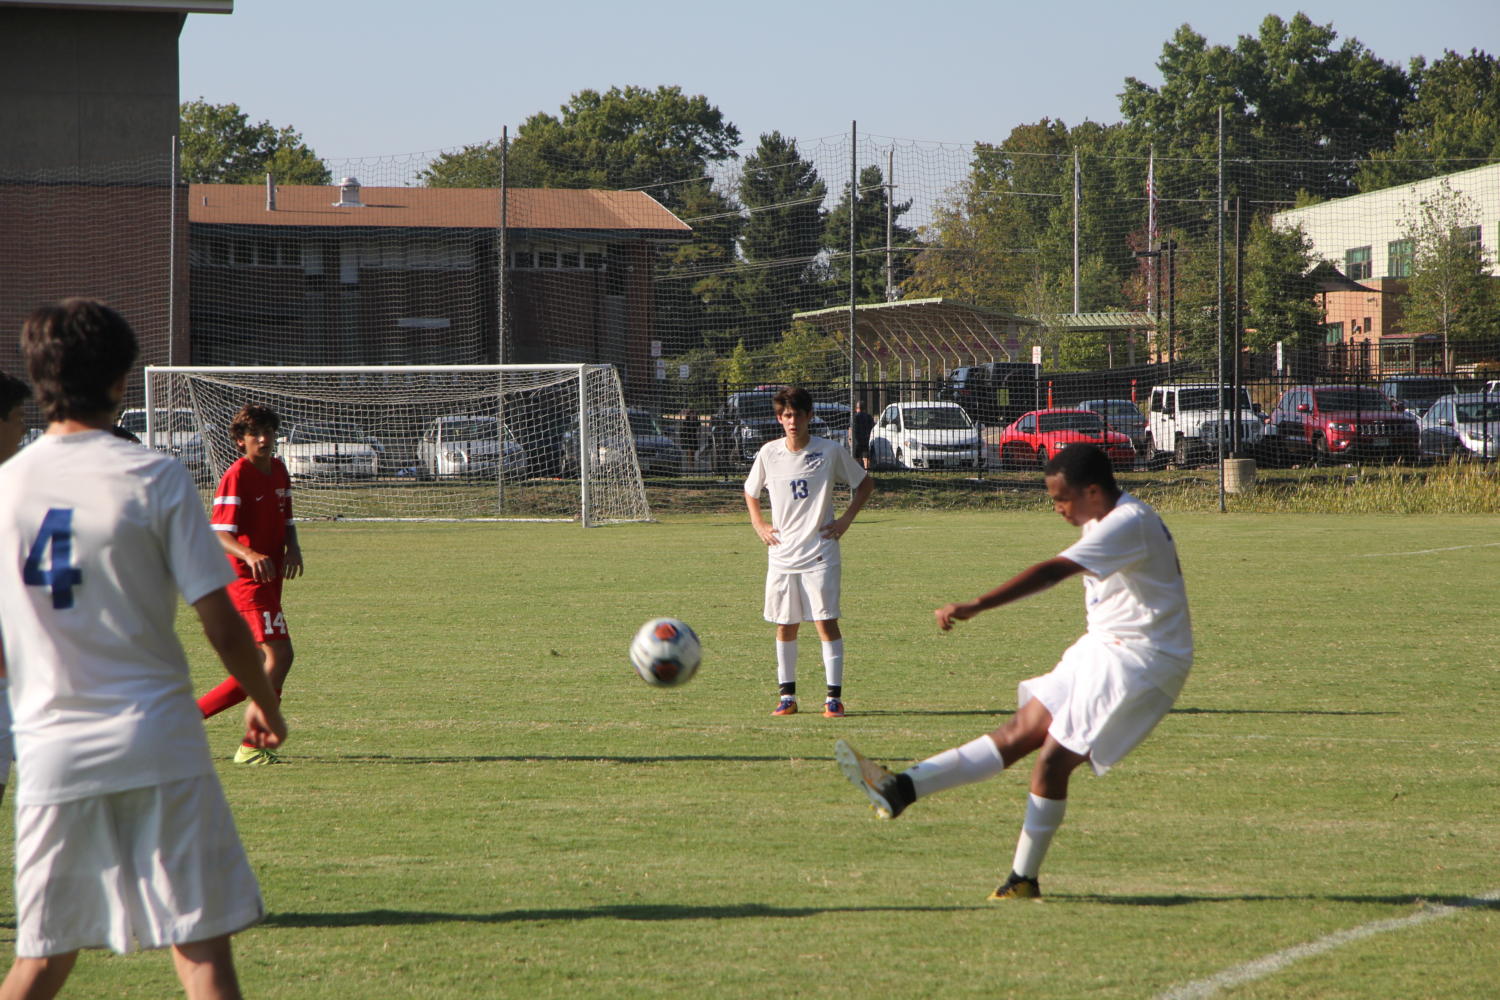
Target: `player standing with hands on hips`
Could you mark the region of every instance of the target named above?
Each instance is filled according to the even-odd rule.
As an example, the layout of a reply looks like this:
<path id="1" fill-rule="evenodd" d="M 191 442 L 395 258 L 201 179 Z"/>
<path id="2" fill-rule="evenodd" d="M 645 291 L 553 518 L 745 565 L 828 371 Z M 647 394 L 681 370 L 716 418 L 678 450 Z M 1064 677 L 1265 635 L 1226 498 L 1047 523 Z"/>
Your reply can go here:
<path id="1" fill-rule="evenodd" d="M 233 604 L 246 622 L 261 651 L 266 673 L 279 699 L 294 658 L 292 642 L 281 604 L 283 580 L 297 577 L 303 570 L 303 560 L 292 515 L 290 476 L 282 463 L 274 457 L 275 437 L 280 421 L 274 409 L 248 403 L 237 412 L 231 423 L 230 434 L 242 455 L 222 475 L 213 500 L 212 528 L 237 576 L 229 591 Z M 198 699 L 203 718 L 207 719 L 244 700 L 245 692 L 232 677 Z M 259 765 L 279 763 L 280 757 L 271 749 L 244 742 L 236 751 L 234 763 Z"/>
<path id="2" fill-rule="evenodd" d="M 763 617 L 775 624 L 779 701 L 772 715 L 783 716 L 797 713 L 796 678 L 799 625 L 812 620 L 820 636 L 827 689 L 823 715 L 832 719 L 845 716 L 842 692 L 843 644 L 839 621 L 841 563 L 839 542 L 873 491 L 873 482 L 848 450 L 831 440 L 811 437 L 809 427 L 814 408 L 810 394 L 801 387 L 785 387 L 776 393 L 771 403 L 785 436 L 762 445 L 743 487 L 752 527 L 769 549 Z M 843 515 L 833 517 L 833 490 L 836 483 L 846 483 L 853 492 Z M 765 521 L 760 500 L 762 490 L 770 493 L 772 522 Z"/>
<path id="3" fill-rule="evenodd" d="M 19 763 L 15 815 L 16 960 L 0 988 L 4 999 L 52 997 L 62 988 L 82 947 L 171 948 L 178 978 L 191 998 L 239 998 L 229 936 L 263 917 L 262 899 L 216 775 L 174 624 L 178 593 L 193 607 L 216 654 L 254 699 L 245 716 L 247 740 L 274 748 L 286 737 L 286 726 L 250 635 L 224 590 L 233 576 L 211 531 L 191 476 L 178 461 L 110 433 L 137 351 L 135 333 L 118 313 L 94 301 L 72 299 L 35 311 L 23 325 L 22 346 L 39 404 L 49 424 L 45 434 L 0 468 L 0 609 Z"/>
<path id="4" fill-rule="evenodd" d="M 999 729 L 893 774 L 839 740 L 834 751 L 845 776 L 865 793 L 881 818 L 893 818 L 917 799 L 993 776 L 1035 751 L 1028 804 L 1010 875 L 989 898 L 996 900 L 1039 898 L 1038 871 L 1065 811 L 1070 774 L 1085 761 L 1101 775 L 1139 744 L 1169 711 L 1191 670 L 1193 643 L 1186 594 L 1174 542 L 1164 523 L 1149 506 L 1118 488 L 1108 455 L 1092 444 L 1072 444 L 1053 456 L 1044 467 L 1045 483 L 1057 513 L 1083 531 L 1080 540 L 1055 557 L 1035 565 L 975 600 L 945 605 L 934 612 L 939 627 L 946 632 L 954 623 L 1041 591 L 1075 575 L 1084 574 L 1087 629 L 1049 674 L 1019 682 L 1017 712 Z"/>

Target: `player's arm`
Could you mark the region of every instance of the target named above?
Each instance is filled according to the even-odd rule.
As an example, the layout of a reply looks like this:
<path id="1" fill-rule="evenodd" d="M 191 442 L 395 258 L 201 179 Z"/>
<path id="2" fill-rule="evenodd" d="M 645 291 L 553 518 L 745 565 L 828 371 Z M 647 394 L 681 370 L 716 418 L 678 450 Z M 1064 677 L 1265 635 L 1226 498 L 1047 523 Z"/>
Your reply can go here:
<path id="1" fill-rule="evenodd" d="M 291 579 L 301 575 L 304 570 L 304 563 L 295 525 L 289 523 L 286 527 L 286 538 L 283 574 L 286 579 Z"/>
<path id="2" fill-rule="evenodd" d="M 860 511 L 874 491 L 873 477 L 866 475 L 852 492 L 850 503 L 841 516 L 822 529 L 824 537 L 838 539 L 846 532 Z"/>
<path id="3" fill-rule="evenodd" d="M 280 745 L 287 735 L 286 723 L 280 711 L 278 698 L 265 671 L 261 654 L 243 620 L 233 607 L 224 587 L 203 596 L 193 605 L 208 640 L 228 672 L 248 695 L 251 701 L 246 710 L 246 740 L 256 746 L 273 748 Z"/>
<path id="4" fill-rule="evenodd" d="M 972 601 L 947 604 L 934 611 L 938 626 L 945 631 L 950 630 L 954 622 L 969 619 L 983 611 L 1004 605 L 1047 589 L 1072 576 L 1085 572 L 1084 566 L 1059 556 L 1034 565 L 987 593 Z"/>
<path id="5" fill-rule="evenodd" d="M 777 529 L 771 525 L 765 520 L 759 496 L 752 496 L 747 493 L 745 497 L 751 523 L 754 530 L 763 543 L 769 546 L 779 544 Z"/>
<path id="6" fill-rule="evenodd" d="M 230 532 L 217 530 L 214 532 L 221 546 L 227 553 L 246 563 L 250 570 L 254 581 L 263 582 L 275 579 L 276 573 L 275 561 L 268 555 L 260 553 L 243 544 Z"/>

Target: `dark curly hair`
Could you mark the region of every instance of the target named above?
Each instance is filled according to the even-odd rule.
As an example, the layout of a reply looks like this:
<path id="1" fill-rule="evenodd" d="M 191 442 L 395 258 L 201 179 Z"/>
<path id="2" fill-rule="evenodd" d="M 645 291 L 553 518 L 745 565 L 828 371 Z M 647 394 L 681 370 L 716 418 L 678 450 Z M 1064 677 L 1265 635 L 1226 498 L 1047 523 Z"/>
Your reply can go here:
<path id="1" fill-rule="evenodd" d="M 254 428 L 263 428 L 273 432 L 279 429 L 280 422 L 278 413 L 270 407 L 258 404 L 246 404 L 234 415 L 230 427 L 231 437 L 238 447 L 241 440 Z"/>
<path id="2" fill-rule="evenodd" d="M 34 310 L 22 325 L 21 346 L 40 407 L 47 421 L 96 418 L 110 413 L 117 404 L 111 389 L 130 372 L 138 353 L 135 332 L 121 315 L 101 302 L 80 298 L 71 298 Z"/>

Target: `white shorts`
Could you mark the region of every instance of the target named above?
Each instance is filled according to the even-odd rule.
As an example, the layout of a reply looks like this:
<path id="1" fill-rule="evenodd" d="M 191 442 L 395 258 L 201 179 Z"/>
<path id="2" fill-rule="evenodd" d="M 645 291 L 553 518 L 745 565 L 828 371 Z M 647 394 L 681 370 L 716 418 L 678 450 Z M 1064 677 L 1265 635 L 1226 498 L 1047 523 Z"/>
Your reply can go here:
<path id="1" fill-rule="evenodd" d="M 795 624 L 805 621 L 822 621 L 838 619 L 840 615 L 839 608 L 841 565 L 836 564 L 824 568 L 798 572 L 785 572 L 774 569 L 767 570 L 763 614 L 766 621 L 778 624 Z"/>
<path id="2" fill-rule="evenodd" d="M 1068 750 L 1088 755 L 1095 774 L 1102 775 L 1143 740 L 1171 708 L 1175 698 L 1145 679 L 1145 665 L 1137 653 L 1123 646 L 1086 635 L 1070 646 L 1051 673 L 1022 681 L 1018 686 L 1018 708 L 1036 697 L 1053 716 L 1047 733 Z"/>
<path id="3" fill-rule="evenodd" d="M 83 948 L 107 946 L 120 953 L 210 939 L 242 930 L 263 918 L 264 905 L 216 775 L 211 774 L 52 805 L 17 805 L 15 865 L 16 955 L 29 959 L 64 954 Z"/>

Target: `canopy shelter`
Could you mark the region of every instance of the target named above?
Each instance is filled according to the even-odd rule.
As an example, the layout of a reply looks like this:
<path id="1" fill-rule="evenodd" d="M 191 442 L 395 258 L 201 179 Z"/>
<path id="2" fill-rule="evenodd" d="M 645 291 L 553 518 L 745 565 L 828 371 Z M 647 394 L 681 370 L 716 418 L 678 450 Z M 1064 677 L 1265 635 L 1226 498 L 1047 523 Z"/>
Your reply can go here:
<path id="1" fill-rule="evenodd" d="M 927 298 L 857 305 L 854 310 L 854 370 L 857 381 L 911 381 L 940 378 L 950 369 L 987 362 L 1016 360 L 1022 329 L 1038 325 L 1035 320 L 999 310 L 943 298 Z M 792 314 L 793 321 L 810 324 L 846 348 L 851 317 L 848 305 Z"/>

